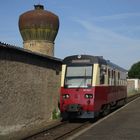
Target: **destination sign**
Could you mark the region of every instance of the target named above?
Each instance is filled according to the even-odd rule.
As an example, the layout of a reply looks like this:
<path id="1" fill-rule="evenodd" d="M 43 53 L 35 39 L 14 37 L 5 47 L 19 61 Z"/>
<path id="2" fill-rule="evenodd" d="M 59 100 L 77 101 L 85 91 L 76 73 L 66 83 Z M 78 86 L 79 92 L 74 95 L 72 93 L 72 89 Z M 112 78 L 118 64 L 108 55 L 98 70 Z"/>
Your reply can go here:
<path id="1" fill-rule="evenodd" d="M 72 63 L 90 63 L 90 59 L 78 59 L 76 60 L 72 60 Z"/>

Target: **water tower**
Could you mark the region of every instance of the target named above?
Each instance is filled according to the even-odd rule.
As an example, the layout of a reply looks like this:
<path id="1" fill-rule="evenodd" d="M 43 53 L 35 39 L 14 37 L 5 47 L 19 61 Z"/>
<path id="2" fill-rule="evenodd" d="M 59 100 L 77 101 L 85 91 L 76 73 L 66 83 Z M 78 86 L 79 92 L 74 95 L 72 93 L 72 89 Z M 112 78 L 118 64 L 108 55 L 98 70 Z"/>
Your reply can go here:
<path id="1" fill-rule="evenodd" d="M 44 11 L 44 6 L 39 4 L 34 6 L 36 8 L 33 10 L 31 10 L 24 13 L 19 17 L 19 28 L 21 35 L 23 39 L 23 47 L 26 49 L 43 54 L 51 56 L 54 56 L 54 41 L 58 32 L 59 26 L 59 20 L 58 16 L 49 11 L 45 10 Z"/>

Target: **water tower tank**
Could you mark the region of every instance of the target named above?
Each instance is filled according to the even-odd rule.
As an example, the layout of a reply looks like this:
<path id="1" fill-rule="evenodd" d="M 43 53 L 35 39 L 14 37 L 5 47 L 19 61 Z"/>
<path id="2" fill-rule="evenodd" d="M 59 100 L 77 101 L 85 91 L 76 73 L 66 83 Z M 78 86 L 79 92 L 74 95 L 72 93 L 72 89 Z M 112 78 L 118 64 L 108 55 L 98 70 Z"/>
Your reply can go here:
<path id="1" fill-rule="evenodd" d="M 58 16 L 49 11 L 45 10 L 43 5 L 34 5 L 35 9 L 24 13 L 19 17 L 19 28 L 21 35 L 23 39 L 23 44 L 24 48 L 32 51 L 52 56 L 54 55 L 54 43 L 56 36 L 58 32 L 59 26 L 59 20 Z"/>

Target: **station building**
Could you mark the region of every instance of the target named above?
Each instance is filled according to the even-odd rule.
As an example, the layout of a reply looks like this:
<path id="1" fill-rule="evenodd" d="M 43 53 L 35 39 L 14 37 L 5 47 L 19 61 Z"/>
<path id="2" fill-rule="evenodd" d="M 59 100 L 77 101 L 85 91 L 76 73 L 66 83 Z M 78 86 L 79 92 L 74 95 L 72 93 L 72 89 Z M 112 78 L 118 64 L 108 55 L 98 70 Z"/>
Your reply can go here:
<path id="1" fill-rule="evenodd" d="M 0 139 L 12 140 L 21 139 L 36 132 L 43 130 L 46 126 L 48 122 L 52 120 L 54 114 L 58 109 L 58 105 L 60 85 L 61 67 L 62 63 L 61 59 L 54 57 L 54 42 L 58 32 L 59 26 L 59 20 L 58 16 L 53 13 L 49 11 L 45 10 L 43 5 L 35 5 L 35 9 L 26 12 L 20 15 L 19 20 L 19 28 L 21 35 L 23 39 L 23 48 L 18 47 L 14 46 L 4 43 L 0 42 Z"/>
<path id="2" fill-rule="evenodd" d="M 128 93 L 131 92 L 137 91 L 136 92 L 140 91 L 140 79 L 127 79 L 127 89 Z"/>

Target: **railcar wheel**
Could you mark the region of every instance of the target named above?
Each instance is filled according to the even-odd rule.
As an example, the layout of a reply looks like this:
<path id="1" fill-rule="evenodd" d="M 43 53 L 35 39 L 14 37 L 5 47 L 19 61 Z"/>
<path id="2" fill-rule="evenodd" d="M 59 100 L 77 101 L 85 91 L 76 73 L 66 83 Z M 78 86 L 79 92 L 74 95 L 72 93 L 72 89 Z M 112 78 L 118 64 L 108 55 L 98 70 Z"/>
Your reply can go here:
<path id="1" fill-rule="evenodd" d="M 120 99 L 117 103 L 117 106 L 118 108 L 123 106 L 127 103 L 127 99 L 125 98 L 121 100 Z"/>
<path id="2" fill-rule="evenodd" d="M 61 114 L 61 115 L 62 120 L 60 121 L 67 121 L 69 118 L 69 116 L 67 112 L 65 112 Z"/>
<path id="3" fill-rule="evenodd" d="M 123 106 L 127 103 L 127 99 L 125 97 L 124 100 Z"/>
<path id="4" fill-rule="evenodd" d="M 109 104 L 105 105 L 104 105 L 103 109 L 101 110 L 103 110 L 101 114 L 103 117 L 109 114 L 111 110 L 111 105 Z"/>

